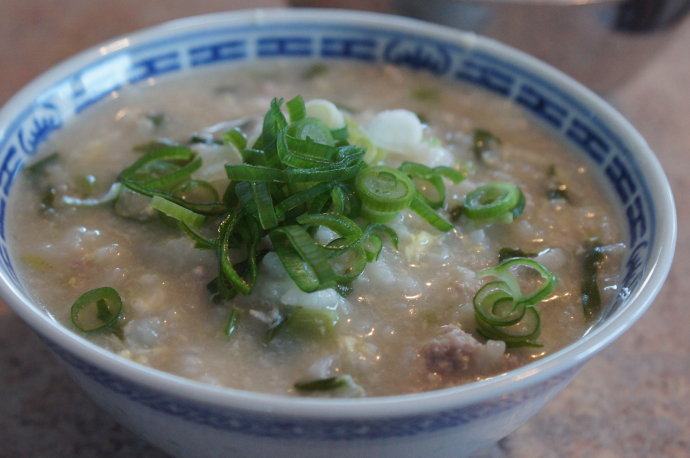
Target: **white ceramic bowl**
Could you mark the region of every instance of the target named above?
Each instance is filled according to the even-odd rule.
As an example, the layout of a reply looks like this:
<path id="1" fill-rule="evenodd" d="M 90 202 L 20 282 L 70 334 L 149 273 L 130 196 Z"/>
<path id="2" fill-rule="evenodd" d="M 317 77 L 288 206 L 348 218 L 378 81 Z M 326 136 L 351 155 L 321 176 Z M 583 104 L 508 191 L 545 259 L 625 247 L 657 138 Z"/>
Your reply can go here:
<path id="1" fill-rule="evenodd" d="M 67 363 L 77 382 L 104 408 L 124 424 L 167 451 L 180 456 L 392 456 L 462 456 L 504 437 L 532 416 L 570 381 L 582 364 L 626 330 L 646 310 L 661 287 L 671 265 L 676 235 L 675 211 L 670 188 L 656 158 L 634 128 L 602 99 L 566 76 L 531 57 L 493 41 L 469 34 L 412 20 L 374 14 L 323 10 L 257 10 L 197 17 L 172 22 L 111 41 L 84 52 L 50 70 L 18 93 L 0 113 L 0 287 L 3 298 L 45 341 Z M 591 163 L 610 188 L 627 223 L 627 237 L 631 250 L 624 267 L 623 293 L 591 332 L 562 350 L 505 374 L 463 386 L 418 394 L 362 399 L 331 400 L 282 397 L 210 386 L 145 367 L 105 351 L 55 321 L 34 304 L 15 273 L 4 233 L 5 210 L 17 172 L 52 132 L 89 113 L 88 107 L 126 85 L 179 72 L 194 72 L 197 67 L 279 58 L 321 60 L 347 59 L 376 64 L 386 63 L 432 73 L 439 78 L 463 81 L 515 101 Z"/>

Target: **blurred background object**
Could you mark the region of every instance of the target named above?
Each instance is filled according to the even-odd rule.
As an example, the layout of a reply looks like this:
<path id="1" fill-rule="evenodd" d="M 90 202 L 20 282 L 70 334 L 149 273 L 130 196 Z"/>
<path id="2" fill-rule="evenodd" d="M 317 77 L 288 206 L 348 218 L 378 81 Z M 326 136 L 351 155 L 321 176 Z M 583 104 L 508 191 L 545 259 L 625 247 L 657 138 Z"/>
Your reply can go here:
<path id="1" fill-rule="evenodd" d="M 356 8 L 403 15 L 475 32 L 498 39 L 550 63 L 594 90 L 605 93 L 621 85 L 647 63 L 674 35 L 678 25 L 690 11 L 690 0 L 387 0 L 372 1 L 334 0 L 291 0 L 293 6 Z"/>

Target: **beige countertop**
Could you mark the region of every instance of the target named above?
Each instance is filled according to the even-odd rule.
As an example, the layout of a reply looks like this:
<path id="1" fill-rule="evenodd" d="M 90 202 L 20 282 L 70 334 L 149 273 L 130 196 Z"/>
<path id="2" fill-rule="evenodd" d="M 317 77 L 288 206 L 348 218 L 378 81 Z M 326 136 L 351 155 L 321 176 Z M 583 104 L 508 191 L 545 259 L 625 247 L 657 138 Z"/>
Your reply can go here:
<path id="1" fill-rule="evenodd" d="M 690 198 L 690 86 L 690 21 L 685 22 L 675 41 L 633 79 L 607 97 L 635 124 L 659 156 L 674 189 L 679 217 L 679 234 L 676 258 L 669 279 L 652 308 L 630 331 L 586 365 L 572 384 L 531 421 L 481 456 L 496 457 L 569 456 L 605 457 L 690 456 L 690 306 L 690 260 L 684 256 L 690 251 Z M 155 457 L 164 455 L 113 421 L 106 413 L 98 409 L 70 380 L 65 370 L 38 339 L 5 305 L 0 302 L 0 453 L 0 457 L 37 456 L 144 456 Z M 0 0 L 0 105 L 33 77 L 75 52 L 113 36 L 176 17 L 237 7 L 279 5 L 282 1 L 240 1 L 206 0 L 202 7 L 190 0 Z"/>

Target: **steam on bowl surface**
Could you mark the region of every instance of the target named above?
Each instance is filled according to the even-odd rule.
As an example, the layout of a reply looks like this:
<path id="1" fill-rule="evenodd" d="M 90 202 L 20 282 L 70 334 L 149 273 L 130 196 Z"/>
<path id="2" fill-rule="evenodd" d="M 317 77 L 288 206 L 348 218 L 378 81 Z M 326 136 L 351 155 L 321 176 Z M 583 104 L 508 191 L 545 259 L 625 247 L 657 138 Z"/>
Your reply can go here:
<path id="1" fill-rule="evenodd" d="M 195 440 L 183 445 L 169 440 L 183 431 L 200 440 L 208 434 L 218 435 L 217 451 L 259 437 L 265 438 L 255 454 L 269 453 L 279 442 L 288 440 L 293 450 L 301 450 L 307 443 L 351 439 L 340 449 L 345 453 L 361 439 L 383 453 L 396 453 L 410 444 L 420 447 L 436 446 L 441 453 L 450 452 L 453 441 L 466 441 L 468 451 L 510 432 L 570 379 L 576 366 L 629 325 L 651 299 L 666 268 L 651 269 L 651 261 L 661 255 L 659 237 L 673 240 L 672 205 L 657 194 L 651 195 L 649 180 L 665 191 L 663 177 L 653 157 L 627 124 L 596 98 L 550 70 L 493 43 L 425 25 L 376 16 L 340 13 L 332 16 L 328 36 L 318 24 L 324 17 L 316 12 L 290 12 L 286 20 L 271 11 L 217 16 L 203 27 L 192 21 L 175 23 L 131 40 L 130 46 L 102 57 L 84 68 L 96 55 L 88 55 L 57 70 L 56 75 L 24 93 L 24 106 L 41 92 L 41 105 L 23 120 L 17 116 L 21 95 L 4 111 L 19 120 L 7 137 L 14 142 L 8 163 L 34 154 L 49 132 L 76 127 L 79 118 L 106 106 L 100 97 L 123 85 L 160 77 L 162 87 L 175 77 L 171 73 L 204 74 L 197 68 L 221 63 L 230 66 L 246 60 L 275 61 L 280 58 L 303 61 L 320 57 L 337 68 L 338 60 L 392 63 L 403 76 L 411 69 L 443 78 L 461 80 L 502 96 L 510 96 L 577 149 L 571 154 L 595 170 L 594 175 L 609 180 L 604 186 L 612 192 L 612 205 L 624 216 L 624 241 L 631 249 L 625 256 L 621 284 L 631 293 L 627 299 L 620 297 L 606 313 L 607 318 L 579 342 L 527 367 L 463 388 L 402 397 L 352 401 L 290 400 L 204 386 L 163 374 L 113 357 L 49 322 L 34 309 L 15 301 L 16 309 L 71 363 L 81 382 L 101 403 L 128 418 L 133 428 L 143 430 L 154 442 L 178 453 L 200 452 Z M 507 411 L 514 414 L 515 421 L 501 420 L 490 433 L 475 434 L 481 423 L 506 417 Z M 645 296 L 638 287 L 647 274 L 654 278 Z M 304 24 L 309 38 L 293 36 L 295 24 Z M 375 109 L 398 108 L 404 100 L 393 99 Z M 527 189 L 526 217 L 535 201 Z M 198 128 L 211 124 L 216 114 L 211 114 Z M 364 113 L 356 121 L 366 127 L 368 122 Z M 666 217 L 652 217 L 662 206 Z M 63 78 L 67 78 L 51 91 L 50 85 Z M 55 132 L 50 141 L 58 141 L 62 132 Z M 329 403 L 343 408 L 333 413 Z M 392 437 L 406 438 L 394 445 Z M 176 40 L 159 40 L 172 34 Z M 102 78 L 103 73 L 118 77 Z M 76 114 L 74 121 L 64 126 Z"/>

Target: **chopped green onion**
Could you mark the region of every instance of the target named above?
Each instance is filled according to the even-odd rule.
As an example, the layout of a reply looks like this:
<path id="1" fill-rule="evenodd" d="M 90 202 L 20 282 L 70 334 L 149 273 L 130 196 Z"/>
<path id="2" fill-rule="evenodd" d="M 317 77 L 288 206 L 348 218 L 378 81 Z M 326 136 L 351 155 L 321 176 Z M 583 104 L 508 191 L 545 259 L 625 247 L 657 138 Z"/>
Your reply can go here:
<path id="1" fill-rule="evenodd" d="M 109 329 L 113 330 L 117 323 L 122 312 L 122 301 L 120 296 L 115 289 L 108 287 L 102 287 L 88 291 L 80 296 L 74 303 L 71 308 L 70 315 L 71 320 L 75 327 L 81 331 L 89 333 Z"/>
<path id="2" fill-rule="evenodd" d="M 208 239 L 193 228 L 180 221 L 179 223 L 180 229 L 192 239 L 195 243 L 195 247 L 201 249 L 215 249 L 217 246 L 217 241 Z"/>
<path id="3" fill-rule="evenodd" d="M 486 284 L 478 291 L 473 300 L 474 308 L 477 315 L 485 322 L 492 326 L 507 326 L 515 324 L 519 322 L 525 314 L 526 308 L 525 303 L 515 303 L 515 293 L 506 282 L 500 281 L 494 281 Z"/>
<path id="4" fill-rule="evenodd" d="M 290 122 L 293 123 L 302 119 L 306 117 L 306 110 L 305 103 L 302 97 L 298 95 L 286 103 L 286 107 L 288 111 L 289 115 Z"/>
<path id="5" fill-rule="evenodd" d="M 192 173 L 201 167 L 201 161 L 192 150 L 185 146 L 160 143 L 155 142 L 136 147 L 141 151 L 146 153 L 145 155 L 120 173 L 120 182 L 133 182 L 152 190 L 168 190 L 186 181 Z"/>
<path id="6" fill-rule="evenodd" d="M 455 184 L 459 183 L 465 179 L 467 174 L 465 171 L 461 171 L 451 167 L 443 166 L 438 166 L 433 168 L 433 171 L 445 178 L 449 179 L 449 180 Z"/>
<path id="7" fill-rule="evenodd" d="M 330 194 L 332 204 L 331 207 L 331 211 L 334 213 L 343 214 L 347 213 L 348 198 L 342 186 L 335 186 L 331 191 L 331 196 Z"/>
<path id="8" fill-rule="evenodd" d="M 588 250 L 585 255 L 582 266 L 583 278 L 581 286 L 581 301 L 585 316 L 588 320 L 592 320 L 601 311 L 601 295 L 599 289 L 597 277 L 604 258 L 604 252 L 599 244 L 594 243 Z"/>
<path id="9" fill-rule="evenodd" d="M 248 247 L 247 259 L 248 261 L 248 278 L 243 278 L 240 272 L 233 263 L 230 256 L 230 240 L 231 236 L 236 229 L 241 218 L 252 229 L 251 220 L 244 218 L 243 212 L 231 212 L 223 221 L 219 227 L 219 236 L 218 255 L 220 262 L 220 267 L 221 277 L 225 280 L 236 290 L 240 293 L 246 295 L 250 294 L 256 280 L 257 270 L 256 261 L 257 263 L 256 248 L 258 241 L 258 234 L 249 234 L 245 237 Z"/>
<path id="10" fill-rule="evenodd" d="M 162 192 L 150 189 L 136 182 L 128 180 L 122 180 L 121 182 L 123 186 L 137 193 L 151 197 L 158 196 L 170 201 L 178 205 L 194 212 L 206 215 L 211 215 L 222 214 L 227 210 L 225 206 L 222 202 L 206 203 L 197 203 L 187 202 L 166 192 Z"/>
<path id="11" fill-rule="evenodd" d="M 336 142 L 347 142 L 349 134 L 349 132 L 347 126 L 344 126 L 344 127 L 336 129 L 332 129 L 331 132 L 332 137 L 333 137 Z"/>
<path id="12" fill-rule="evenodd" d="M 319 339 L 333 337 L 335 330 L 335 326 L 338 321 L 338 316 L 334 311 L 327 309 L 316 309 L 297 306 L 287 308 L 285 318 L 279 325 L 269 330 L 269 341 L 277 335 L 285 333 L 295 337 L 311 339 Z"/>
<path id="13" fill-rule="evenodd" d="M 295 220 L 300 224 L 307 227 L 314 226 L 324 226 L 339 235 L 342 239 L 338 247 L 340 249 L 349 248 L 361 240 L 363 233 L 361 229 L 355 222 L 341 214 L 303 214 Z"/>
<path id="14" fill-rule="evenodd" d="M 331 254 L 329 262 L 332 267 L 336 280 L 338 284 L 349 284 L 359 276 L 364 271 L 367 261 L 367 255 L 361 243 L 353 245 L 348 245 L 348 241 L 343 238 L 339 238 L 330 242 L 326 248 L 333 250 Z"/>
<path id="15" fill-rule="evenodd" d="M 173 190 L 173 195 L 181 199 L 186 202 L 197 203 L 219 203 L 219 195 L 214 186 L 205 181 L 201 180 L 192 179 L 183 183 Z"/>
<path id="16" fill-rule="evenodd" d="M 526 346 L 533 347 L 540 347 L 541 345 L 535 340 L 539 337 L 541 329 L 541 324 L 539 312 L 533 307 L 527 307 L 523 318 L 517 323 L 510 326 L 502 327 L 493 326 L 485 322 L 482 318 L 477 319 L 478 331 L 482 336 L 488 339 L 504 341 L 507 347 L 522 347 Z"/>
<path id="17" fill-rule="evenodd" d="M 270 165 L 274 165 L 277 161 L 275 146 L 276 139 L 278 132 L 285 128 L 287 124 L 285 117 L 280 109 L 283 99 L 276 99 L 274 98 L 269 109 L 264 117 L 263 124 L 263 129 L 261 134 L 253 146 L 254 149 L 262 149 L 266 156 Z"/>
<path id="18" fill-rule="evenodd" d="M 310 139 L 304 140 L 300 140 L 286 135 L 284 131 L 280 131 L 276 140 L 277 153 L 280 160 L 285 166 L 297 168 L 305 168 L 320 167 L 332 165 L 332 159 L 338 155 L 338 148 L 330 146 L 316 143 Z"/>
<path id="19" fill-rule="evenodd" d="M 520 188 L 519 190 L 518 202 L 517 204 L 510 213 L 510 222 L 523 214 L 526 204 L 526 200 L 524 194 Z"/>
<path id="20" fill-rule="evenodd" d="M 355 184 L 355 189 L 363 204 L 367 209 L 377 212 L 396 212 L 404 209 L 409 206 L 416 194 L 415 186 L 404 172 L 385 166 L 366 167 L 358 173 Z"/>
<path id="21" fill-rule="evenodd" d="M 330 255 L 327 249 L 317 244 L 303 227 L 298 225 L 289 225 L 272 230 L 269 235 L 275 251 L 288 274 L 299 288 L 306 292 L 311 292 L 332 287 L 336 284 L 336 276 L 329 262 Z"/>
<path id="22" fill-rule="evenodd" d="M 168 190 L 177 186 L 188 180 L 193 173 L 201 167 L 202 161 L 200 157 L 196 157 L 183 166 L 160 177 L 146 181 L 145 185 L 151 189 Z"/>
<path id="23" fill-rule="evenodd" d="M 330 130 L 323 122 L 318 119 L 311 117 L 305 117 L 289 125 L 286 133 L 290 136 L 302 140 L 311 139 L 313 142 L 329 146 L 334 146 L 335 142 Z"/>
<path id="24" fill-rule="evenodd" d="M 343 375 L 321 379 L 312 380 L 294 383 L 294 386 L 297 391 L 306 392 L 310 392 L 331 391 L 336 390 L 350 386 L 353 382 L 349 375 Z"/>
<path id="25" fill-rule="evenodd" d="M 366 256 L 368 262 L 373 262 L 377 260 L 382 250 L 383 246 L 383 241 L 377 234 L 369 233 L 362 243 L 362 246 L 365 252 Z"/>
<path id="26" fill-rule="evenodd" d="M 253 182 L 251 185 L 253 200 L 256 207 L 260 224 L 263 229 L 272 229 L 278 225 L 278 221 L 271 196 L 268 190 L 268 185 L 264 182 Z"/>
<path id="27" fill-rule="evenodd" d="M 418 193 L 413 199 L 410 208 L 427 222 L 437 229 L 443 232 L 447 232 L 453 229 L 453 225 L 442 217 L 430 206 L 426 202 Z"/>
<path id="28" fill-rule="evenodd" d="M 405 162 L 398 168 L 411 178 L 425 181 L 429 183 L 436 193 L 436 196 L 429 197 L 418 188 L 419 193 L 421 196 L 432 208 L 437 209 L 441 207 L 445 200 L 445 186 L 442 177 L 432 169 L 421 164 L 408 162 Z"/>
<path id="29" fill-rule="evenodd" d="M 540 333 L 540 315 L 535 306 L 549 295 L 554 287 L 556 280 L 555 276 L 545 267 L 537 262 L 526 258 L 512 258 L 492 268 L 485 269 L 479 272 L 480 277 L 489 276 L 499 279 L 486 284 L 478 291 L 473 300 L 478 332 L 485 338 L 504 341 L 508 347 L 534 346 L 541 346 L 536 340 Z M 510 269 L 523 267 L 537 272 L 541 277 L 543 281 L 540 287 L 531 292 L 525 293 L 521 290 L 517 277 L 518 273 Z"/>
<path id="30" fill-rule="evenodd" d="M 367 220 L 373 223 L 382 224 L 388 223 L 392 221 L 397 216 L 398 212 L 392 211 L 383 212 L 374 210 L 364 203 L 361 208 L 361 215 Z"/>
<path id="31" fill-rule="evenodd" d="M 194 212 L 171 201 L 159 196 L 154 196 L 151 201 L 151 206 L 155 209 L 178 221 L 190 227 L 200 227 L 206 218 L 202 215 Z"/>
<path id="32" fill-rule="evenodd" d="M 512 212 L 517 208 L 524 208 L 524 195 L 522 199 L 522 206 L 520 206 L 521 200 L 521 190 L 516 186 L 509 183 L 495 182 L 481 186 L 466 195 L 464 203 L 464 212 L 469 218 L 479 220 L 494 220 Z"/>
<path id="33" fill-rule="evenodd" d="M 362 248 L 364 249 L 368 262 L 373 262 L 377 260 L 383 247 L 383 243 L 382 236 L 384 235 L 389 238 L 395 249 L 398 250 L 398 234 L 391 228 L 383 224 L 372 223 L 367 226 L 362 236 Z"/>
<path id="34" fill-rule="evenodd" d="M 556 276 L 544 266 L 538 262 L 531 259 L 518 257 L 507 260 L 492 268 L 483 269 L 478 273 L 482 277 L 488 276 L 497 278 L 508 284 L 516 294 L 515 298 L 517 302 L 528 305 L 533 305 L 545 299 L 553 290 L 556 283 Z M 510 270 L 516 268 L 526 268 L 535 272 L 541 277 L 542 281 L 541 285 L 531 292 L 523 293 L 517 281 L 516 274 Z"/>
<path id="35" fill-rule="evenodd" d="M 237 309 L 233 307 L 228 314 L 228 318 L 223 329 L 223 334 L 229 337 L 232 336 L 235 332 L 237 328 L 237 322 L 239 317 L 239 313 Z"/>
<path id="36" fill-rule="evenodd" d="M 227 164 L 225 167 L 228 178 L 232 180 L 241 181 L 255 181 L 278 182 L 284 182 L 288 181 L 284 170 L 263 166 L 243 164 L 239 165 L 235 165 Z"/>
<path id="37" fill-rule="evenodd" d="M 327 193 L 333 188 L 334 183 L 327 182 L 318 184 L 312 187 L 293 194 L 282 201 L 276 206 L 276 212 L 280 220 L 282 220 L 288 212 L 308 203 L 312 201 L 322 194 Z"/>
<path id="38" fill-rule="evenodd" d="M 247 137 L 239 128 L 235 127 L 228 131 L 223 134 L 223 141 L 224 143 L 233 145 L 237 150 L 241 152 L 246 148 L 247 144 Z"/>

